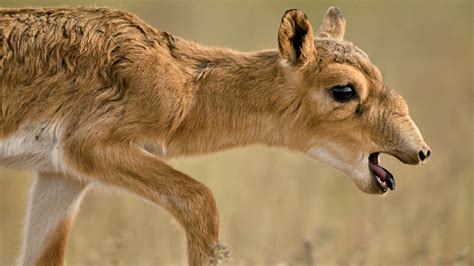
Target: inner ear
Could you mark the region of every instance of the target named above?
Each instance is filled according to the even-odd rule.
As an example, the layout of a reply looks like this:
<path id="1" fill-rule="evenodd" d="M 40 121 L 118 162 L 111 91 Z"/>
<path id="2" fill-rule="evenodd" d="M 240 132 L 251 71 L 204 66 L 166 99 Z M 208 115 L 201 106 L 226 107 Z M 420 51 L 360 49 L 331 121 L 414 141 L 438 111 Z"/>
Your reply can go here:
<path id="1" fill-rule="evenodd" d="M 295 9 L 289 9 L 284 15 L 281 22 L 278 34 L 279 48 L 281 56 L 293 65 L 302 65 L 311 60 L 314 56 L 316 51 L 314 45 L 312 27 L 306 16 L 302 11 Z"/>

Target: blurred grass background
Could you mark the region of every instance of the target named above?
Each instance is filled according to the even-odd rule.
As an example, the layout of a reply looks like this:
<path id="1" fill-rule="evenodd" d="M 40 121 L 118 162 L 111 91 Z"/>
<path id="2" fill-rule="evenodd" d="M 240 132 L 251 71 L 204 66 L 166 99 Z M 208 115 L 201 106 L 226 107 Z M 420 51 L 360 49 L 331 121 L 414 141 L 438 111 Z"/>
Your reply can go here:
<path id="1" fill-rule="evenodd" d="M 361 47 L 381 69 L 386 83 L 399 90 L 408 102 L 413 117 L 434 153 L 429 164 L 417 167 L 403 165 L 393 158 L 383 157 L 384 164 L 397 176 L 397 190 L 383 197 L 363 194 L 341 174 L 303 155 L 255 146 L 236 149 L 208 156 L 171 161 L 174 166 L 208 185 L 215 193 L 221 217 L 221 238 L 231 251 L 231 259 L 226 265 L 388 265 L 473 265 L 474 234 L 473 229 L 473 92 L 473 1 L 261 1 L 109 1 L 39 1 L 1 0 L 0 7 L 67 5 L 107 6 L 132 11 L 152 25 L 182 37 L 208 45 L 223 46 L 246 51 L 277 47 L 276 34 L 280 19 L 285 10 L 291 8 L 303 9 L 317 30 L 328 5 L 341 7 L 347 22 L 346 38 Z M 104 192 L 109 190 L 95 188 L 86 197 L 69 242 L 67 257 L 67 265 L 185 265 L 185 237 L 180 227 L 166 212 L 126 192 Z M 33 182 L 31 173 L 0 168 L 0 265 L 12 265 L 18 253 L 29 185 Z"/>

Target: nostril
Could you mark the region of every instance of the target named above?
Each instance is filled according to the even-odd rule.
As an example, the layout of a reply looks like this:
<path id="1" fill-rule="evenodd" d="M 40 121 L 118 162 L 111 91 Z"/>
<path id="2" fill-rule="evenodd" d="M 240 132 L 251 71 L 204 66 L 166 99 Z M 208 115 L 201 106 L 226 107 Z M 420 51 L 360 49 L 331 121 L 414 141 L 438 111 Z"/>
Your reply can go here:
<path id="1" fill-rule="evenodd" d="M 423 151 L 420 151 L 418 155 L 421 161 L 423 161 L 425 159 L 425 155 Z"/>
<path id="2" fill-rule="evenodd" d="M 426 155 L 424 151 L 420 151 L 418 154 L 419 157 L 421 161 L 423 161 L 430 156 L 431 153 L 430 150 L 427 150 L 426 153 Z"/>

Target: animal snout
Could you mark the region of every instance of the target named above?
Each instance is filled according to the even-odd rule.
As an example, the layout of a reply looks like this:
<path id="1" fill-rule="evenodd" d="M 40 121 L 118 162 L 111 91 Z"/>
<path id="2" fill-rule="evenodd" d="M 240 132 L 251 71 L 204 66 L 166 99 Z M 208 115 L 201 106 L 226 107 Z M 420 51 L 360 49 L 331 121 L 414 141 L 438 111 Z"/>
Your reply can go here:
<path id="1" fill-rule="evenodd" d="M 402 151 L 397 152 L 393 155 L 403 162 L 403 163 L 416 165 L 427 161 L 431 154 L 431 150 L 427 145 L 423 145 L 421 148 L 417 148 L 411 149 L 407 151 L 402 152 Z"/>
<path id="2" fill-rule="evenodd" d="M 398 144 L 394 150 L 396 151 L 394 155 L 404 163 L 409 164 L 414 164 L 414 165 L 426 162 L 432 153 L 430 148 L 425 142 L 419 130 L 411 118 L 407 116 L 409 123 L 405 122 L 403 127 L 400 127 L 398 132 L 399 134 Z"/>

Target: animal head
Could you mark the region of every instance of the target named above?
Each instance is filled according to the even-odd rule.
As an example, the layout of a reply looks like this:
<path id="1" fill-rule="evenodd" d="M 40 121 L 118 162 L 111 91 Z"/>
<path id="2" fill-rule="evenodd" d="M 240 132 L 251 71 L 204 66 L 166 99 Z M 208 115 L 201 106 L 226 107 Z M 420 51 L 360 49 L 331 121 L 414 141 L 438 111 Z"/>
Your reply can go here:
<path id="1" fill-rule="evenodd" d="M 331 6 L 327 12 L 320 28 L 314 33 L 311 25 L 304 13 L 298 10 L 288 10 L 282 19 L 278 34 L 278 38 L 284 87 L 289 91 L 285 97 L 289 109 L 298 114 L 293 127 L 305 134 L 294 140 L 294 146 L 311 156 L 339 170 L 352 179 L 358 188 L 367 193 L 384 193 L 389 189 L 394 189 L 395 181 L 391 173 L 379 164 L 379 153 L 386 153 L 394 156 L 404 163 L 417 164 L 424 162 L 430 155 L 430 149 L 425 143 L 418 129 L 409 114 L 408 107 L 402 96 L 384 84 L 380 71 L 370 61 L 367 55 L 353 44 L 344 40 L 345 21 L 339 9 Z"/>

